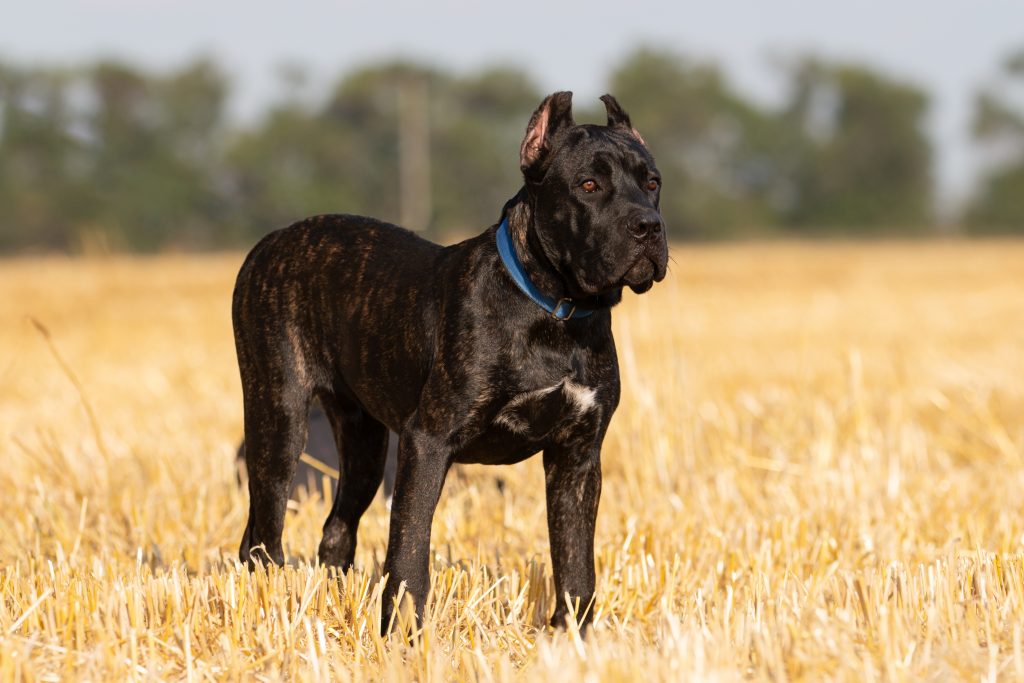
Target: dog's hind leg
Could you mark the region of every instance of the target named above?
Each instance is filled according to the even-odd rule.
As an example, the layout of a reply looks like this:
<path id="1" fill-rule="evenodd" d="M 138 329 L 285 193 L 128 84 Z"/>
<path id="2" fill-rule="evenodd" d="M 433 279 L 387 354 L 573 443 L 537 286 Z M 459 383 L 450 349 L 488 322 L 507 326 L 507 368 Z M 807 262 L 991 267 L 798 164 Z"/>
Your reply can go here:
<path id="1" fill-rule="evenodd" d="M 273 391 L 276 397 L 267 396 L 263 391 L 246 390 L 243 382 L 243 394 L 245 410 L 245 455 L 250 499 L 249 518 L 239 551 L 239 559 L 251 567 L 257 562 L 283 564 L 284 556 L 281 540 L 291 482 L 305 441 L 310 396 L 298 387 L 281 391 Z"/>
<path id="2" fill-rule="evenodd" d="M 368 414 L 352 399 L 334 396 L 324 396 L 321 400 L 333 429 L 338 449 L 340 477 L 332 508 L 323 528 L 323 537 L 319 547 L 319 558 L 322 564 L 348 569 L 354 561 L 358 525 L 361 517 L 373 499 L 382 481 L 387 451 L 388 431 L 384 425 Z"/>

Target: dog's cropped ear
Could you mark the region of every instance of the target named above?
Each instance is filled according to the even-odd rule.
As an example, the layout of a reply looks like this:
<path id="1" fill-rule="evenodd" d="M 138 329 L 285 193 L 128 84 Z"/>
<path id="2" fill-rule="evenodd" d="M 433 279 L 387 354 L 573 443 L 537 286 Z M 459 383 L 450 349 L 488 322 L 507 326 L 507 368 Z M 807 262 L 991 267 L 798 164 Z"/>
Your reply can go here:
<path id="1" fill-rule="evenodd" d="M 520 164 L 522 172 L 526 174 L 538 167 L 551 149 L 551 140 L 559 130 L 575 125 L 572 114 L 572 92 L 560 91 L 546 97 L 531 117 L 520 150 Z"/>
<path id="2" fill-rule="evenodd" d="M 613 128 L 618 128 L 627 132 L 645 146 L 647 145 L 639 132 L 632 125 L 629 116 L 621 107 L 615 98 L 609 94 L 605 94 L 600 99 L 604 102 L 607 113 L 607 126 Z"/>

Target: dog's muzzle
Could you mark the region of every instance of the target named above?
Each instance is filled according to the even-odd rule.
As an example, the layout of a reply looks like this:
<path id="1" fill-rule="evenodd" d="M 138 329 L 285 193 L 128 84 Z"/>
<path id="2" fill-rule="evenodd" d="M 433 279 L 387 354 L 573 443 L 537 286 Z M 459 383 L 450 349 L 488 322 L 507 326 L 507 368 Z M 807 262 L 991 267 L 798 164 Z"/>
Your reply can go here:
<path id="1" fill-rule="evenodd" d="M 627 228 L 631 236 L 636 240 L 638 249 L 634 261 L 623 275 L 622 282 L 635 292 L 639 294 L 650 290 L 654 283 L 664 279 L 667 269 L 667 242 L 665 236 L 664 224 L 660 214 L 654 211 L 644 211 L 631 217 L 627 224 Z"/>

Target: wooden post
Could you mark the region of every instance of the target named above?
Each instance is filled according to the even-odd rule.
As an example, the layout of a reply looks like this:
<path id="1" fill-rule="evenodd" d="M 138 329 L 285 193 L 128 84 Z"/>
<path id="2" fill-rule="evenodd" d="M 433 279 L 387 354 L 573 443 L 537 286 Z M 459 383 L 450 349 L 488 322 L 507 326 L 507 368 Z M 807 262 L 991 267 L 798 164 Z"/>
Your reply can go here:
<path id="1" fill-rule="evenodd" d="M 430 173 L 430 149 L 429 104 L 427 83 L 423 77 L 401 78 L 398 84 L 398 128 L 399 144 L 400 222 L 403 227 L 417 231 L 424 231 L 430 227 L 432 210 Z"/>

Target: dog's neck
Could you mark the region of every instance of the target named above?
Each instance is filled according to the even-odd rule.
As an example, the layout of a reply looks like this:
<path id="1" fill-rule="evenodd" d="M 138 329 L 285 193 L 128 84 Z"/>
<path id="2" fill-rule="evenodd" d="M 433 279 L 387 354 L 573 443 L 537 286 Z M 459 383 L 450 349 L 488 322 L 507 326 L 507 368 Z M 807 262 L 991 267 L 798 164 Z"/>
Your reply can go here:
<path id="1" fill-rule="evenodd" d="M 544 294 L 554 300 L 569 296 L 568 288 L 557 269 L 544 252 L 533 223 L 533 213 L 527 201 L 514 202 L 507 210 L 509 232 L 517 255 L 532 283 Z"/>
<path id="2" fill-rule="evenodd" d="M 580 307 L 592 309 L 608 308 L 618 303 L 621 299 L 621 290 L 596 296 L 580 297 L 574 296 L 565 279 L 546 254 L 538 236 L 525 186 L 504 208 L 502 216 L 508 220 L 508 228 L 516 254 L 532 283 L 544 294 L 553 300 L 568 298 Z"/>

